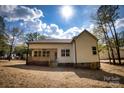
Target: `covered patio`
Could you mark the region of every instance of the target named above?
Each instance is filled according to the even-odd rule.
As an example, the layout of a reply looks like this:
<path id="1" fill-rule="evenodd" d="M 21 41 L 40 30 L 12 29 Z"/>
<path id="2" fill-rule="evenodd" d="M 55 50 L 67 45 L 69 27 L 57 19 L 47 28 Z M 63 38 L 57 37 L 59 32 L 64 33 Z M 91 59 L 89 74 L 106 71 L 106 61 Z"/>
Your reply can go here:
<path id="1" fill-rule="evenodd" d="M 31 49 L 31 50 L 28 56 L 28 60 L 27 64 L 31 64 L 40 65 L 45 65 L 49 66 L 53 64 L 54 63 L 56 63 L 57 59 L 57 49 L 45 48 L 47 49 Z"/>

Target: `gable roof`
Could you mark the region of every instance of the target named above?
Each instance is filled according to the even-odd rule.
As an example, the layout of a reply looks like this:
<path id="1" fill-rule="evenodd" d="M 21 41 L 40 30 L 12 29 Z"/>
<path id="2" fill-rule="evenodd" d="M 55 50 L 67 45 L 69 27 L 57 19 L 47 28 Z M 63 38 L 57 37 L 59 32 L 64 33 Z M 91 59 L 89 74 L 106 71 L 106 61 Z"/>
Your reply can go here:
<path id="1" fill-rule="evenodd" d="M 84 28 L 84 32 L 83 30 L 79 35 L 74 37 L 73 39 L 77 40 L 76 39 L 79 37 L 81 37 L 79 36 L 85 33 L 87 33 L 92 37 L 97 40 L 98 40 L 95 36 L 85 29 Z"/>
<path id="2" fill-rule="evenodd" d="M 42 43 L 48 43 L 52 44 L 50 43 L 55 44 L 53 43 L 57 44 L 55 43 L 60 44 L 69 44 L 73 42 L 73 40 L 75 40 L 79 37 L 81 37 L 79 36 L 85 33 L 87 33 L 92 37 L 97 40 L 99 40 L 97 38 L 88 31 L 85 29 L 85 30 L 81 32 L 78 36 L 73 37 L 73 39 L 44 39 L 36 41 L 31 41 L 27 43 L 33 44 Z"/>

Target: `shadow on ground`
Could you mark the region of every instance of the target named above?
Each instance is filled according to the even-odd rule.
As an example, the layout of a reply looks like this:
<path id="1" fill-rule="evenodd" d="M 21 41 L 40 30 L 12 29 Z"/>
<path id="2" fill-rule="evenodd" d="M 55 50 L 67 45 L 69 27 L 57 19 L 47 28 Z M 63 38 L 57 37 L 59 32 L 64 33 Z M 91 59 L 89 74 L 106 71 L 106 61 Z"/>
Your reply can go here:
<path id="1" fill-rule="evenodd" d="M 15 64 L 17 65 L 13 65 L 3 66 L 6 67 L 11 67 L 20 69 L 29 70 L 43 71 L 54 72 L 73 72 L 80 78 L 87 78 L 100 81 L 109 82 L 121 84 L 124 84 L 124 76 L 119 75 L 114 73 L 110 73 L 103 70 L 102 69 L 98 70 L 83 69 L 75 68 L 60 67 L 48 67 L 40 66 L 36 66 L 21 64 Z"/>

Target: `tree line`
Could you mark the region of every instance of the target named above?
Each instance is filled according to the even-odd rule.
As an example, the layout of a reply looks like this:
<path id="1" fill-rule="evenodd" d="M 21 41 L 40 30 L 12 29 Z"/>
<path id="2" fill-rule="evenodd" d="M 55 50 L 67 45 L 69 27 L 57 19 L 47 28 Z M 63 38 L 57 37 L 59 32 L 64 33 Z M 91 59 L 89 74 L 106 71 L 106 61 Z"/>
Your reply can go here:
<path id="1" fill-rule="evenodd" d="M 27 50 L 27 42 L 29 41 L 33 41 L 47 38 L 48 37 L 40 34 L 41 33 L 35 32 L 31 32 L 26 34 L 26 33 L 17 27 L 13 27 L 11 30 L 6 28 L 5 22 L 4 21 L 4 17 L 0 16 L 0 58 L 5 58 L 9 60 L 9 62 L 12 58 L 12 54 L 17 54 L 15 55 L 21 58 L 19 59 L 24 59 L 24 53 L 26 56 Z M 24 44 L 18 45 L 17 45 L 18 42 L 22 42 Z"/>
<path id="2" fill-rule="evenodd" d="M 96 13 L 96 16 L 92 18 L 94 19 L 96 23 L 96 27 L 94 28 L 93 32 L 100 40 L 102 42 L 100 47 L 100 44 L 99 43 L 100 48 L 99 46 L 99 50 L 102 45 L 103 47 L 103 43 L 104 43 L 108 53 L 109 62 L 115 64 L 119 63 L 120 65 L 121 63 L 120 50 L 121 49 L 119 48 L 124 46 L 124 31 L 121 31 L 119 34 L 116 28 L 116 24 L 115 26 L 117 20 L 119 17 L 119 6 L 117 5 L 103 5 L 99 7 Z M 116 63 L 116 58 L 119 61 L 117 62 Z M 117 54 L 117 57 L 114 55 Z"/>

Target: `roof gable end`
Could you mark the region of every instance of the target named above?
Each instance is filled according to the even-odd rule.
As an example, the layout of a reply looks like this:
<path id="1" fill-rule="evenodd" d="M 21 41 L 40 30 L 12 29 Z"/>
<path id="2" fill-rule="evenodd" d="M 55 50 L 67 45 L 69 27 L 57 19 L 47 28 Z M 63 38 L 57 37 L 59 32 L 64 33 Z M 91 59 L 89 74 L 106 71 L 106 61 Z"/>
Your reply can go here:
<path id="1" fill-rule="evenodd" d="M 82 34 L 86 33 L 90 35 L 90 36 L 96 40 L 98 40 L 95 36 L 88 31 L 89 30 L 83 29 L 85 30 L 81 32 L 78 36 L 74 37 L 75 40 L 81 36 Z"/>

